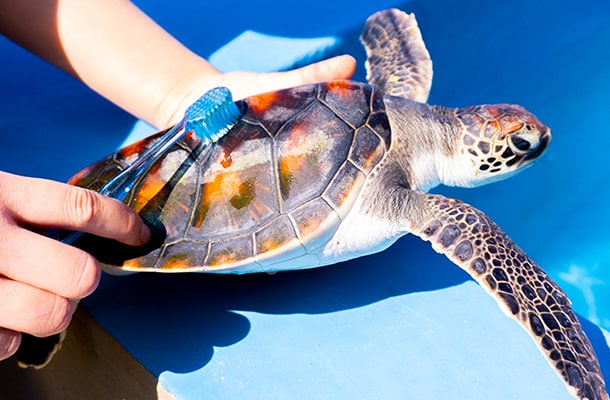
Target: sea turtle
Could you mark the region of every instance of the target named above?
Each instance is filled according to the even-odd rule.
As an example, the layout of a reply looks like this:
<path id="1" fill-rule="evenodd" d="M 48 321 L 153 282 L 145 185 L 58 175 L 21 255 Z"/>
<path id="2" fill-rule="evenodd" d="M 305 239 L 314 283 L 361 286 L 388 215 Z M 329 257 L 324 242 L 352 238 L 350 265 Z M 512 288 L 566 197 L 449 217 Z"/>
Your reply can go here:
<path id="1" fill-rule="evenodd" d="M 608 399 L 596 356 L 564 292 L 482 212 L 462 202 L 426 191 L 438 184 L 471 187 L 503 179 L 528 166 L 544 152 L 550 142 L 550 130 L 522 106 L 504 104 L 449 108 L 426 104 L 432 80 L 432 65 L 414 16 L 395 9 L 378 12 L 367 20 L 361 38 L 367 52 L 367 84 L 342 80 L 302 86 L 246 98 L 236 103 L 243 115 L 228 133 L 203 151 L 200 138 L 191 133 L 174 146 L 142 176 L 125 201 L 152 225 L 165 230 L 159 240 L 145 248 L 133 249 L 118 245 L 110 252 L 107 247 L 116 244 L 86 236 L 79 245 L 96 254 L 109 269 L 129 271 L 239 273 L 266 272 L 322 266 L 383 250 L 407 232 L 419 236 L 470 274 L 493 297 L 504 311 L 523 326 L 577 398 Z M 128 165 L 164 133 L 160 133 L 121 150 L 77 174 L 70 183 L 95 190 Z"/>

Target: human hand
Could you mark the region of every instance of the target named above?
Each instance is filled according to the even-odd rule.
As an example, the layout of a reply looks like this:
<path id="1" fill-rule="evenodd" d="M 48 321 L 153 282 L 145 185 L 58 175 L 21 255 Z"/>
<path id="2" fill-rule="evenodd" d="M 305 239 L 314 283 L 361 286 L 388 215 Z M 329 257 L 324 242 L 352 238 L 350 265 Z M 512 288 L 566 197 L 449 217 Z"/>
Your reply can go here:
<path id="1" fill-rule="evenodd" d="M 241 99 L 253 95 L 276 90 L 312 83 L 328 81 L 338 79 L 349 79 L 353 74 L 356 67 L 356 61 L 352 56 L 346 55 L 342 55 L 288 71 L 282 72 L 259 73 L 238 71 L 222 74 L 215 78 L 210 80 L 211 87 L 218 86 L 225 86 L 230 89 L 233 95 L 234 99 Z"/>
<path id="2" fill-rule="evenodd" d="M 210 74 L 209 70 L 202 74 L 193 76 L 191 79 L 183 81 L 165 98 L 162 106 L 159 110 L 161 114 L 172 115 L 161 124 L 160 128 L 173 125 L 181 120 L 185 109 L 204 93 L 208 90 L 218 86 L 226 86 L 232 93 L 234 100 L 242 99 L 249 96 L 266 92 L 312 83 L 328 81 L 338 79 L 349 79 L 354 73 L 356 66 L 356 61 L 352 56 L 342 55 L 318 62 L 293 70 L 282 72 L 258 73 L 241 71 Z M 159 122 L 164 118 L 158 118 Z"/>
<path id="3" fill-rule="evenodd" d="M 93 292 L 99 282 L 100 268 L 95 258 L 84 251 L 36 233 L 27 228 L 56 228 L 76 230 L 111 238 L 130 245 L 144 245 L 150 238 L 150 232 L 135 212 L 120 202 L 81 188 L 47 180 L 23 177 L 0 172 L 0 293 L 2 297 L 0 304 L 0 360 L 10 357 L 19 347 L 22 332 L 37 336 L 48 336 L 64 330 L 69 323 L 72 315 L 71 300 L 83 298 Z"/>

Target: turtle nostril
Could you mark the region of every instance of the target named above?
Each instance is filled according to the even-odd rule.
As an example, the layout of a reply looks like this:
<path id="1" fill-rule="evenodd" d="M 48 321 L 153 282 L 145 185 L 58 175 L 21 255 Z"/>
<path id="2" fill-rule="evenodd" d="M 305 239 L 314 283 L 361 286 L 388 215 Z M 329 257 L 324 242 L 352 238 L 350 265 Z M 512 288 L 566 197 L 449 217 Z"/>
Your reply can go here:
<path id="1" fill-rule="evenodd" d="M 518 136 L 512 136 L 510 139 L 515 147 L 517 149 L 521 151 L 528 151 L 531 147 L 532 146 L 531 142 L 526 139 L 523 138 Z"/>

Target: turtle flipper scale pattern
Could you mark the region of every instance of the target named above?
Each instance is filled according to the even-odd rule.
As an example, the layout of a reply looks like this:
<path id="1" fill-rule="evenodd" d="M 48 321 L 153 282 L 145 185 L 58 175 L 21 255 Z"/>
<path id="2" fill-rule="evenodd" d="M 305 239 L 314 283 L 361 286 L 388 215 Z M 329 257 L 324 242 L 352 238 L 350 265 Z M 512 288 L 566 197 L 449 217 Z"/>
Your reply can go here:
<path id="1" fill-rule="evenodd" d="M 608 398 L 602 374 L 593 349 L 574 312 L 566 295 L 553 280 L 522 251 L 512 241 L 496 224 L 480 211 L 464 203 L 438 195 L 412 192 L 413 200 L 420 206 L 424 216 L 413 221 L 412 232 L 431 243 L 434 249 L 448 258 L 467 272 L 495 299 L 506 314 L 518 321 L 531 336 L 549 362 L 564 381 L 570 391 L 579 399 L 599 400 Z"/>
<path id="2" fill-rule="evenodd" d="M 368 82 L 382 89 L 385 94 L 404 98 L 424 103 L 427 101 L 432 82 L 432 62 L 424 43 L 414 15 L 405 13 L 396 9 L 389 9 L 377 13 L 368 18 L 365 24 L 361 38 L 367 54 L 366 66 Z"/>

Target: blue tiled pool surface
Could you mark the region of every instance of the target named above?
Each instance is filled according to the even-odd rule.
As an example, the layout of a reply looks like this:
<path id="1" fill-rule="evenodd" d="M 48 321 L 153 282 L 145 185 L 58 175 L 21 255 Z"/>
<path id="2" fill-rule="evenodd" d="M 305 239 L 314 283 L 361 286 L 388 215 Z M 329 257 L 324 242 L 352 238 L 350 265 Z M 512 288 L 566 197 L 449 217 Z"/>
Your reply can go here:
<path id="1" fill-rule="evenodd" d="M 105 278 L 99 290 L 84 303 L 96 319 L 157 377 L 166 389 L 182 398 L 261 398 L 525 398 L 570 398 L 529 338 L 463 273 L 414 237 L 406 237 L 384 253 L 322 269 L 265 276 L 175 276 L 141 275 Z M 437 188 L 438 192 L 463 200 L 486 212 L 567 291 L 591 336 L 606 376 L 610 376 L 610 353 L 602 332 L 594 324 L 610 330 L 610 223 L 607 155 L 610 142 L 610 3 L 604 0 L 574 3 L 566 1 L 458 2 L 445 1 L 307 2 L 292 4 L 276 1 L 229 1 L 214 3 L 156 1 L 135 1 L 187 45 L 224 68 L 271 69 L 300 65 L 310 59 L 347 51 L 364 60 L 357 39 L 364 19 L 376 10 L 393 7 L 415 12 L 434 63 L 435 77 L 429 102 L 451 106 L 504 102 L 524 104 L 554 131 L 548 153 L 532 168 L 506 181 L 475 189 Z M 0 170 L 62 180 L 114 149 L 133 133 L 135 120 L 72 80 L 4 40 L 0 44 L 0 128 L 2 132 Z M 279 43 L 294 38 L 292 52 L 273 52 L 274 35 Z M 247 47 L 264 45 L 265 53 L 243 55 Z M 364 80 L 362 65 L 354 78 Z"/>

